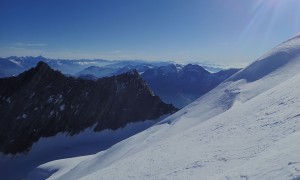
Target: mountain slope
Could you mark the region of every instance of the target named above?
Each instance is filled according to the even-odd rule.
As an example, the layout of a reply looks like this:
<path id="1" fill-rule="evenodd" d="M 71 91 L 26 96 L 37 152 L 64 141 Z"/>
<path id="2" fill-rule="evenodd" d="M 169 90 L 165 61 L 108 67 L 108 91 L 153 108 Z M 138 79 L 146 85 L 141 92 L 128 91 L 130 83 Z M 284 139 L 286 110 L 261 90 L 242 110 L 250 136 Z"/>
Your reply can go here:
<path id="1" fill-rule="evenodd" d="M 46 63 L 40 62 L 37 66 L 23 73 L 16 77 L 0 79 L 0 114 L 1 118 L 0 123 L 0 151 L 6 153 L 16 153 L 28 151 L 33 143 L 37 141 L 39 138 L 53 136 L 61 132 L 65 132 L 73 135 L 78 133 L 89 127 L 93 126 L 95 131 L 107 129 L 117 129 L 124 126 L 128 123 L 142 121 L 148 119 L 156 119 L 162 115 L 172 113 L 177 109 L 172 106 L 165 104 L 156 96 L 154 96 L 152 92 L 136 71 L 129 72 L 118 76 L 91 81 L 66 77 L 59 72 L 51 69 Z"/>
<path id="2" fill-rule="evenodd" d="M 40 165 L 30 176 L 50 177 L 50 179 L 117 179 L 121 177 L 125 179 L 196 179 L 200 178 L 205 179 L 300 179 L 300 159 L 298 154 L 300 147 L 298 140 L 300 136 L 300 117 L 299 113 L 300 101 L 300 75 L 299 71 L 300 65 L 300 37 L 296 37 L 283 43 L 217 87 L 188 106 L 149 129 L 142 132 L 115 145 L 109 149 L 90 156 L 55 161 Z"/>

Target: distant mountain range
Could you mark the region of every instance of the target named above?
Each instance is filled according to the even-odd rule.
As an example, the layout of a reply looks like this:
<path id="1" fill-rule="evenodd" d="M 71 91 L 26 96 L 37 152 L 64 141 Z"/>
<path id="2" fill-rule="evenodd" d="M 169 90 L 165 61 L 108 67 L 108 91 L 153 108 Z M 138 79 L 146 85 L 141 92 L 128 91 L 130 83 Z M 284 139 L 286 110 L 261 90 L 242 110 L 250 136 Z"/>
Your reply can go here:
<path id="1" fill-rule="evenodd" d="M 117 66 L 113 66 L 111 65 L 102 67 L 96 66 L 91 66 L 75 74 L 76 76 L 80 77 L 84 77 L 87 75 L 91 75 L 91 77 L 96 78 L 107 77 L 115 75 L 117 75 L 131 71 L 135 69 L 136 70 L 141 74 L 148 70 L 153 68 L 157 68 L 163 66 L 167 65 L 166 64 L 154 65 L 147 63 L 142 63 L 140 64 L 135 65 Z"/>
<path id="2" fill-rule="evenodd" d="M 35 66 L 38 62 L 40 60 L 47 63 L 52 68 L 70 76 L 79 77 L 83 79 L 93 80 L 97 80 L 98 78 L 107 77 L 118 75 L 135 70 L 139 73 L 156 95 L 160 96 L 163 101 L 167 103 L 171 103 L 177 107 L 182 108 L 209 91 L 226 79 L 238 71 L 240 69 L 235 69 L 223 70 L 219 67 L 214 68 L 206 65 L 205 68 L 196 64 L 181 65 L 168 62 L 151 62 L 139 60 L 108 61 L 106 60 L 60 60 L 48 59 L 40 56 L 41 57 L 9 57 L 0 59 L 0 77 L 6 77 L 18 74 Z M 215 71 L 220 70 L 220 71 L 211 74 L 211 70 Z"/>
<path id="3" fill-rule="evenodd" d="M 36 66 L 39 61 L 46 62 L 52 69 L 61 71 L 64 74 L 73 75 L 80 74 L 79 72 L 83 70 L 92 66 L 98 67 L 102 67 L 107 69 L 111 69 L 113 71 L 117 71 L 127 66 L 135 66 L 139 65 L 144 64 L 152 66 L 161 66 L 166 65 L 172 62 L 163 62 L 155 61 L 151 62 L 140 60 L 120 60 L 112 61 L 100 59 L 82 59 L 78 60 L 64 59 L 51 59 L 40 56 L 36 57 L 26 56 L 28 57 L 20 57 L 12 56 L 5 58 L 0 58 L 0 77 L 6 77 L 15 76 L 31 68 Z M 108 73 L 100 77 L 110 76 L 110 73 Z"/>
<path id="4" fill-rule="evenodd" d="M 202 67 L 198 65 L 194 65 L 190 64 L 186 65 L 173 64 L 169 64 L 164 66 L 153 66 L 145 64 L 141 64 L 139 65 L 131 66 L 127 66 L 119 69 L 117 68 L 112 68 L 91 66 L 78 73 L 79 77 L 86 79 L 94 80 L 100 77 L 117 75 L 126 72 L 136 69 L 140 73 L 142 78 L 144 79 L 155 94 L 161 97 L 163 101 L 167 103 L 171 103 L 177 107 L 182 108 L 206 93 L 237 72 L 241 69 L 233 69 L 223 70 L 216 73 L 211 73 Z"/>
<path id="5" fill-rule="evenodd" d="M 78 60 L 66 59 L 52 59 L 41 56 L 34 57 L 30 56 L 22 57 L 13 56 L 5 58 L 0 58 L 0 77 L 4 77 L 15 76 L 31 68 L 36 66 L 39 61 L 46 62 L 52 69 L 61 71 L 64 74 L 74 75 L 78 76 L 88 74 L 92 74 L 92 71 L 88 70 L 93 67 L 98 67 L 102 68 L 102 71 L 107 71 L 101 73 L 104 75 L 98 74 L 94 75 L 97 77 L 103 77 L 108 76 L 115 75 L 115 73 L 119 74 L 118 71 L 126 71 L 129 67 L 131 70 L 135 68 L 139 71 L 138 69 L 142 70 L 144 68 L 148 69 L 148 68 L 165 66 L 175 63 L 168 61 L 156 61 L 134 60 L 114 60 L 114 61 L 99 59 L 82 59 Z M 201 63 L 197 65 L 199 65 L 208 71 L 214 73 L 226 69 L 219 65 L 205 63 Z M 196 62 L 192 64 L 197 64 Z"/>
<path id="6" fill-rule="evenodd" d="M 58 71 L 54 71 L 45 62 L 39 62 L 35 68 L 32 68 L 16 77 L 4 78 L 0 79 L 0 151 L 6 153 L 18 153 L 30 150 L 31 145 L 42 137 L 54 136 L 58 133 L 65 132 L 71 135 L 79 133 L 89 127 L 93 127 L 95 131 L 107 129 L 117 129 L 124 126 L 128 123 L 154 119 L 166 114 L 174 113 L 177 109 L 171 105 L 163 103 L 158 96 L 155 96 L 135 70 L 116 76 L 103 78 L 95 81 L 74 78 L 65 76 Z"/>
<path id="7" fill-rule="evenodd" d="M 164 102 L 171 103 L 177 107 L 182 108 L 206 93 L 234 74 L 240 70 L 238 69 L 232 69 L 219 71 L 218 73 L 211 73 L 206 70 L 199 65 L 195 65 L 189 64 L 184 66 L 171 64 L 170 65 L 154 68 L 148 70 L 144 72 L 141 76 L 148 84 L 155 94 L 161 97 Z"/>

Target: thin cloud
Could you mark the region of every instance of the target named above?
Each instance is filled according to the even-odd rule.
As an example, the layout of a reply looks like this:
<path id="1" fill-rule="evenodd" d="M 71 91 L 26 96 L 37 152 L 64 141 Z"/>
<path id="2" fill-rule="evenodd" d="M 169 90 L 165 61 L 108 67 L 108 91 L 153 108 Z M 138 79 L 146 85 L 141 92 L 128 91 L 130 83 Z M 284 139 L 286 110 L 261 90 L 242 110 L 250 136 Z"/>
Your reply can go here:
<path id="1" fill-rule="evenodd" d="M 45 46 L 48 44 L 40 43 L 23 43 L 20 42 L 12 44 L 15 46 L 22 47 L 26 47 L 41 46 Z"/>

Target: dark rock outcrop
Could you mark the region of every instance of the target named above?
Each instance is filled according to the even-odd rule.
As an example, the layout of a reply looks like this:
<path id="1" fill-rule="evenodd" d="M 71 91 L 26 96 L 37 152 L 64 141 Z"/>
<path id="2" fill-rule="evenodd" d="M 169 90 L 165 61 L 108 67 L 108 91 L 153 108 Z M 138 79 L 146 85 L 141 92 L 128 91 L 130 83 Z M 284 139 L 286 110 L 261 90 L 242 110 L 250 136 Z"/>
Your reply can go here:
<path id="1" fill-rule="evenodd" d="M 105 129 L 116 129 L 125 126 L 127 123 L 141 121 L 148 119 L 156 119 L 165 114 L 174 113 L 177 109 L 171 105 L 163 103 L 158 96 L 153 95 L 152 91 L 148 87 L 146 83 L 142 80 L 137 71 L 132 71 L 121 75 L 99 79 L 95 81 L 90 80 L 76 79 L 62 75 L 59 71 L 54 71 L 45 63 L 39 62 L 37 66 L 15 77 L 0 79 L 0 151 L 6 153 L 16 153 L 28 151 L 34 142 L 36 142 L 39 138 L 53 136 L 60 132 L 65 132 L 71 135 L 79 133 L 88 127 L 94 127 L 95 132 Z"/>

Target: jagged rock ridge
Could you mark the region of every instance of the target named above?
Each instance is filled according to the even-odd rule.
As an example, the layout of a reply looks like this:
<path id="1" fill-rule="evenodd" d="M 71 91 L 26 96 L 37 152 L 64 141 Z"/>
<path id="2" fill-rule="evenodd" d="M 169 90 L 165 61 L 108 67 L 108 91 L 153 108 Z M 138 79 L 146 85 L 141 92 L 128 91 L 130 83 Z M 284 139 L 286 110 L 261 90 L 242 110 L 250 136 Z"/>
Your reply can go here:
<path id="1" fill-rule="evenodd" d="M 96 81 L 76 79 L 62 75 L 59 71 L 54 71 L 45 62 L 39 62 L 37 66 L 21 74 L 17 77 L 6 78 L 0 79 L 0 151 L 6 153 L 17 153 L 29 150 L 32 144 L 42 137 L 52 136 L 60 132 L 66 132 L 72 135 L 78 133 L 88 127 L 95 126 L 94 131 L 99 131 L 105 129 L 116 129 L 124 126 L 129 122 L 142 121 L 148 119 L 156 119 L 162 115 L 175 112 L 177 109 L 171 105 L 163 103 L 158 96 L 155 96 L 135 70 L 121 75 L 100 79 Z"/>

